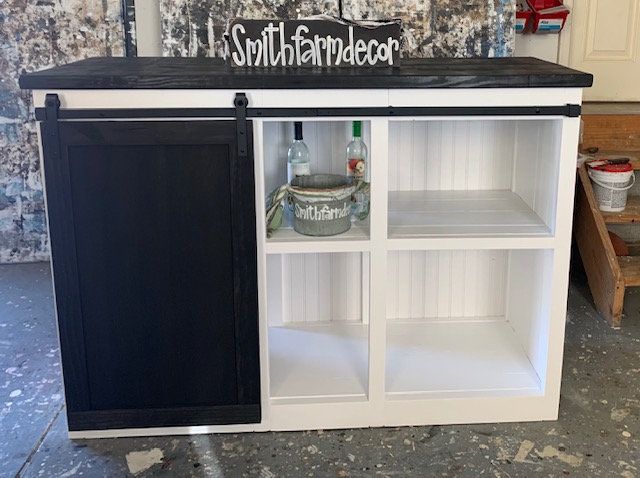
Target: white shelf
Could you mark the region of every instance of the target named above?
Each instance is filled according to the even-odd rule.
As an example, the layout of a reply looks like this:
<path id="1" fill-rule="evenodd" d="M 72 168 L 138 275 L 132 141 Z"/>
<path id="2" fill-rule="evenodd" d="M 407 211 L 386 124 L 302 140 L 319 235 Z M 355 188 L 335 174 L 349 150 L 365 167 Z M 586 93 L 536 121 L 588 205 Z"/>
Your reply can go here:
<path id="1" fill-rule="evenodd" d="M 348 233 L 331 237 L 309 237 L 298 234 L 287 224 L 262 243 L 262 299 L 262 356 L 268 358 L 263 374 L 266 429 L 287 430 L 363 426 L 440 424 L 553 419 L 558 410 L 555 398 L 560 381 L 562 291 L 565 287 L 566 246 L 570 232 L 565 226 L 570 212 L 571 145 L 567 134 L 577 135 L 574 126 L 556 119 L 484 118 L 467 119 L 416 118 L 416 122 L 374 117 L 365 123 L 369 128 L 371 199 L 370 223 L 355 224 Z M 330 121 L 304 123 L 314 161 L 313 171 L 343 173 L 348 124 Z M 285 181 L 283 164 L 292 124 L 275 120 L 263 126 L 257 163 L 265 192 Z"/>
<path id="2" fill-rule="evenodd" d="M 551 237 L 551 232 L 545 223 L 519 196 L 508 190 L 449 190 L 445 191 L 393 191 L 389 192 L 388 233 L 389 239 L 403 239 L 459 237 Z"/>
<path id="3" fill-rule="evenodd" d="M 387 331 L 386 388 L 387 397 L 391 399 L 414 398 L 455 398 L 484 396 L 533 395 L 541 393 L 539 379 L 509 323 L 501 318 L 487 319 L 443 319 L 439 320 L 389 323 Z"/>
<path id="4" fill-rule="evenodd" d="M 291 225 L 285 224 L 273 233 L 271 237 L 266 240 L 266 254 L 299 253 L 324 252 L 348 252 L 367 251 L 370 249 L 369 240 L 369 226 L 368 221 L 359 221 L 353 223 L 349 231 L 335 236 L 325 236 L 319 237 L 302 235 L 296 232 Z"/>
<path id="5" fill-rule="evenodd" d="M 368 383 L 368 326 L 357 323 L 335 323 L 314 324 L 299 326 L 269 327 L 269 351 L 270 395 L 272 403 L 325 403 L 335 401 L 353 401 L 366 400 Z"/>

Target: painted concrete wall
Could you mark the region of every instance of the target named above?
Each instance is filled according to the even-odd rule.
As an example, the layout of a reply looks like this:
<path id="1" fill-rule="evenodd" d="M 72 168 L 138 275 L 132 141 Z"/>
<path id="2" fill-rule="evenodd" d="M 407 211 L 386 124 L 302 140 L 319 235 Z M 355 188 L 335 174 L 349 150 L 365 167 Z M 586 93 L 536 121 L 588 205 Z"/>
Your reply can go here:
<path id="1" fill-rule="evenodd" d="M 135 0 L 135 16 L 136 30 L 135 34 L 137 49 L 137 56 L 162 56 L 162 38 L 160 12 L 160 8 L 157 0 Z"/>
<path id="2" fill-rule="evenodd" d="M 401 18 L 405 27 L 405 41 L 403 55 L 407 57 L 462 57 L 485 56 L 511 56 L 514 46 L 515 0 L 342 0 L 342 9 L 344 17 L 352 19 L 378 19 Z M 233 17 L 256 18 L 298 18 L 321 13 L 339 15 L 339 0 L 274 0 L 160 0 L 164 56 L 221 56 L 223 52 L 222 37 L 227 19 Z"/>
<path id="3" fill-rule="evenodd" d="M 58 0 L 54 1 L 0 0 L 0 262 L 17 262 L 46 260 L 49 256 L 35 124 L 33 120 L 30 93 L 18 90 L 18 78 L 21 72 L 37 70 L 91 56 L 108 55 L 118 56 L 123 54 L 122 26 L 119 0 Z"/>
<path id="4" fill-rule="evenodd" d="M 535 57 L 552 62 L 557 63 L 559 58 L 559 42 L 561 34 L 517 34 L 515 40 L 514 56 L 521 57 L 525 57 L 530 56 Z"/>

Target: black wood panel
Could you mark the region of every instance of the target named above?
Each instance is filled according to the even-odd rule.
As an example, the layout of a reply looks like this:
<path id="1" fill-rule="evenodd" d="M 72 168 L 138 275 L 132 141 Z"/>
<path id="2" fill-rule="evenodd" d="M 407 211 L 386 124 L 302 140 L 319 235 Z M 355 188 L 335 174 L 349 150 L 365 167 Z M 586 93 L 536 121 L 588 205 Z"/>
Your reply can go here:
<path id="1" fill-rule="evenodd" d="M 534 58 L 434 59 L 403 59 L 401 66 L 386 68 L 268 68 L 231 68 L 220 59 L 210 58 L 93 58 L 42 71 L 20 76 L 20 87 L 34 89 L 120 89 L 143 88 L 159 89 L 272 88 L 474 88 L 549 87 L 589 87 L 593 81 L 592 75 Z"/>
<path id="2" fill-rule="evenodd" d="M 47 200 L 48 227 L 51 240 L 51 262 L 60 266 L 53 269 L 54 286 L 58 292 L 55 299 L 61 347 L 61 356 L 64 370 L 65 400 L 68 409 L 83 410 L 89 409 L 90 403 L 84 344 L 84 336 L 77 264 L 75 254 L 76 245 L 72 215 L 73 210 L 69 182 L 68 162 L 61 150 L 57 117 L 59 101 L 55 95 L 47 95 L 46 101 L 48 121 L 41 124 L 41 138 L 44 156 L 44 170 L 46 181 L 50 186 L 46 188 Z"/>
<path id="3" fill-rule="evenodd" d="M 52 159 L 44 150 L 56 290 L 70 428 L 75 429 L 259 422 L 260 403 L 253 163 L 251 155 L 240 163 L 236 153 L 236 130 L 234 121 L 163 122 L 60 122 L 61 160 Z M 60 164 L 60 173 L 48 174 Z M 75 286 L 79 292 L 66 299 Z M 71 279 L 58 282 L 58 275 Z M 57 229 L 71 229 L 60 235 Z"/>
<path id="4" fill-rule="evenodd" d="M 85 341 L 85 345 L 92 409 L 136 408 L 202 405 L 211 402 L 223 405 L 234 404 L 237 396 L 234 324 L 233 277 L 228 145 L 145 145 L 135 146 L 93 145 L 68 148 Z"/>
<path id="5" fill-rule="evenodd" d="M 413 116 L 543 116 L 551 115 L 575 117 L 580 116 L 581 106 L 574 104 L 567 104 L 555 106 L 501 106 L 493 107 L 489 106 L 475 107 L 362 107 L 340 108 L 247 108 L 246 113 L 247 118 L 255 118 L 278 117 L 282 118 L 301 117 L 362 116 L 382 116 L 386 117 Z M 108 110 L 82 108 L 84 109 L 66 109 L 60 110 L 59 115 L 61 119 L 93 119 L 172 118 L 186 117 L 197 118 L 226 118 L 235 115 L 235 109 L 231 108 L 156 108 L 146 109 L 134 108 L 128 109 L 116 108 Z M 46 120 L 46 108 L 35 108 L 36 120 Z"/>
<path id="6" fill-rule="evenodd" d="M 81 412 L 68 412 L 69 429 L 73 431 L 84 430 L 96 430 L 130 428 L 147 428 L 151 422 L 157 427 L 194 426 L 205 424 L 212 425 L 242 424 L 255 423 L 260 420 L 260 405 L 232 405 L 230 406 L 208 407 L 186 407 L 175 409 L 118 410 Z"/>

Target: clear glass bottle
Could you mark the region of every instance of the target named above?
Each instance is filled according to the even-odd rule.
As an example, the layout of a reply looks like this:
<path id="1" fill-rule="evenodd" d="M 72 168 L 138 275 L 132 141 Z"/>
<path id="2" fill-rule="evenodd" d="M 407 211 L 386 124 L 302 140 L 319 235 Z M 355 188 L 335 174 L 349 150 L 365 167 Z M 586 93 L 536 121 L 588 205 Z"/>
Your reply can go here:
<path id="1" fill-rule="evenodd" d="M 362 139 L 362 121 L 353 121 L 352 126 L 353 137 L 346 150 L 347 166 L 347 175 L 361 181 L 366 181 L 366 169 L 368 150 L 366 145 Z M 355 200 L 352 207 L 352 211 L 356 218 L 363 220 L 369 215 L 369 196 L 363 192 L 359 191 L 354 194 Z"/>
<path id="2" fill-rule="evenodd" d="M 303 139 L 302 122 L 295 122 L 294 126 L 295 132 L 294 141 L 289 145 L 287 156 L 287 179 L 289 183 L 297 176 L 310 175 L 310 157 L 309 150 Z"/>

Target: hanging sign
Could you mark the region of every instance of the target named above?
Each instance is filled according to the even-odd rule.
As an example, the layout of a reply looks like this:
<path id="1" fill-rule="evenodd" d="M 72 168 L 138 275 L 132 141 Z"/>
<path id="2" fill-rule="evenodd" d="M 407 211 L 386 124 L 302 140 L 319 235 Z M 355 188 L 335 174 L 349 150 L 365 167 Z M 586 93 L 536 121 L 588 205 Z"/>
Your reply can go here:
<path id="1" fill-rule="evenodd" d="M 229 22 L 225 36 L 226 42 L 226 60 L 234 67 L 386 67 L 399 64 L 400 56 L 401 21 L 379 22 L 352 22 L 327 16 L 316 16 L 308 19 L 296 20 L 258 20 L 234 19 Z"/>

